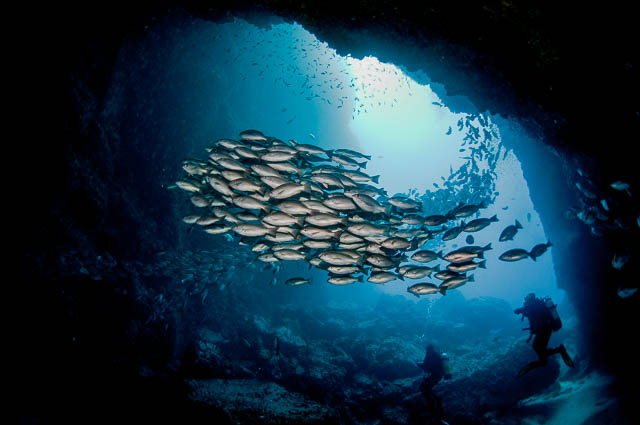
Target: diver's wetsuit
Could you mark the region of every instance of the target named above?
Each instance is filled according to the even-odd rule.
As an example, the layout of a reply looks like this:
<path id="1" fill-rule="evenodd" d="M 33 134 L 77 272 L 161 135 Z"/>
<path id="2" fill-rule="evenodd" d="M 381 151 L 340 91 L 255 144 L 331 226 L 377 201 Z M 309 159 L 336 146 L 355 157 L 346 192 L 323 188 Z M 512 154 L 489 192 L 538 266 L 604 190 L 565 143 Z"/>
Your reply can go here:
<path id="1" fill-rule="evenodd" d="M 444 368 L 443 359 L 437 351 L 428 347 L 425 356 L 424 360 L 421 366 L 425 372 L 429 373 L 429 376 L 425 377 L 421 385 L 421 390 L 424 394 L 423 388 L 429 391 L 444 377 Z"/>
<path id="2" fill-rule="evenodd" d="M 546 365 L 548 357 L 554 354 L 560 353 L 568 366 L 573 367 L 573 362 L 569 357 L 563 344 L 554 348 L 547 348 L 552 332 L 552 323 L 553 319 L 543 300 L 533 297 L 530 299 L 526 299 L 524 306 L 514 310 L 514 314 L 521 314 L 529 319 L 530 325 L 529 330 L 535 337 L 533 343 L 533 348 L 540 360 L 531 362 L 520 370 L 519 377 L 527 373 L 532 369 Z"/>

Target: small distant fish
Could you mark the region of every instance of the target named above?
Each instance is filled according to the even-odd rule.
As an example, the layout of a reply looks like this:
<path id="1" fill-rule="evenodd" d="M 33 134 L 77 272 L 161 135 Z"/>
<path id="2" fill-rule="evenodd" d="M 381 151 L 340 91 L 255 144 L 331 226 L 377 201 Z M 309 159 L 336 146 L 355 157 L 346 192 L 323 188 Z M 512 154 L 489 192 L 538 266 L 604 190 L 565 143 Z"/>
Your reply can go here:
<path id="1" fill-rule="evenodd" d="M 620 270 L 626 263 L 629 259 L 630 258 L 628 255 L 624 255 L 618 256 L 614 254 L 611 264 L 614 269 Z"/>
<path id="2" fill-rule="evenodd" d="M 309 135 L 311 138 L 315 140 L 316 138 L 316 137 L 313 133 L 309 133 Z"/>
<path id="3" fill-rule="evenodd" d="M 618 288 L 617 291 L 617 295 L 621 298 L 623 299 L 628 298 L 635 294 L 637 292 L 638 288 Z"/>
<path id="4" fill-rule="evenodd" d="M 527 221 L 530 222 L 531 220 L 531 213 L 527 213 Z"/>
<path id="5" fill-rule="evenodd" d="M 469 245 L 474 243 L 475 241 L 473 236 L 472 235 L 468 235 L 465 240 L 468 245 L 469 243 Z"/>
<path id="6" fill-rule="evenodd" d="M 551 242 L 549 241 L 546 243 L 539 244 L 533 247 L 529 255 L 535 262 L 538 256 L 540 256 L 546 252 L 548 248 L 552 246 Z"/>
<path id="7" fill-rule="evenodd" d="M 515 220 L 515 224 L 507 226 L 502 232 L 499 237 L 499 241 L 509 241 L 513 240 L 513 239 L 516 234 L 518 230 L 523 228 L 521 224 L 520 224 L 518 220 Z"/>
<path id="8" fill-rule="evenodd" d="M 446 135 L 450 135 L 452 132 L 452 128 L 450 125 L 448 128 L 448 132 L 447 130 Z"/>
<path id="9" fill-rule="evenodd" d="M 225 234 L 223 235 L 225 239 L 229 242 L 233 242 L 234 239 L 232 235 L 228 234 Z"/>
<path id="10" fill-rule="evenodd" d="M 632 195 L 630 191 L 630 186 L 628 183 L 621 181 L 616 181 L 610 184 L 610 186 L 614 189 L 620 191 L 624 191 L 631 197 Z"/>
<path id="11" fill-rule="evenodd" d="M 294 277 L 287 280 L 285 283 L 286 284 L 290 286 L 296 286 L 311 283 L 309 279 L 307 278 L 298 277 Z"/>

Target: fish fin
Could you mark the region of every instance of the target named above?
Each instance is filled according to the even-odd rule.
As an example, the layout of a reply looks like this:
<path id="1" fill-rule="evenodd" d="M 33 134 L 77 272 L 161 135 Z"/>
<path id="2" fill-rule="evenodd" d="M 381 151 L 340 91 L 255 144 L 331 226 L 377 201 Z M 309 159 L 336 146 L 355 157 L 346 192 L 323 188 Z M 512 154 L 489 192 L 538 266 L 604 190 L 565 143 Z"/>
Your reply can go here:
<path id="1" fill-rule="evenodd" d="M 515 227 L 519 229 L 522 229 L 523 228 L 520 222 L 516 219 L 515 222 Z"/>
<path id="2" fill-rule="evenodd" d="M 550 241 L 547 242 L 547 247 L 551 247 L 552 245 Z"/>
<path id="3" fill-rule="evenodd" d="M 444 259 L 443 255 L 444 257 L 444 254 L 442 250 L 440 251 L 436 254 L 440 259 Z"/>
<path id="4" fill-rule="evenodd" d="M 491 244 L 492 243 L 488 243 L 483 249 L 483 251 L 490 250 L 492 249 Z"/>
<path id="5" fill-rule="evenodd" d="M 357 280 L 359 282 L 363 282 L 363 276 L 359 276 Z"/>
<path id="6" fill-rule="evenodd" d="M 296 223 L 299 227 L 303 227 L 305 219 L 304 215 L 303 217 L 297 217 L 296 219 Z M 299 231 L 298 232 L 299 234 Z"/>
<path id="7" fill-rule="evenodd" d="M 369 155 L 364 155 L 363 153 L 363 157 L 367 159 L 367 160 L 371 160 L 371 156 Z"/>
<path id="8" fill-rule="evenodd" d="M 475 281 L 474 275 L 472 275 L 468 277 L 468 281 L 473 282 Z"/>
<path id="9" fill-rule="evenodd" d="M 392 208 L 392 205 L 388 205 L 385 211 L 385 215 L 388 216 L 390 216 Z"/>
<path id="10" fill-rule="evenodd" d="M 481 262 L 480 262 L 478 267 L 481 268 L 486 269 L 486 260 L 485 260 Z"/>
<path id="11" fill-rule="evenodd" d="M 358 260 L 356 260 L 356 262 L 357 266 L 362 267 L 364 263 L 364 256 L 360 255 L 362 256 L 359 256 Z"/>
<path id="12" fill-rule="evenodd" d="M 484 259 L 484 251 L 480 251 L 477 256 L 477 258 L 482 259 Z"/>
<path id="13" fill-rule="evenodd" d="M 528 254 L 530 258 L 534 261 L 536 261 L 537 257 L 532 255 L 533 254 L 528 253 L 530 254 Z"/>
<path id="14" fill-rule="evenodd" d="M 399 275 L 398 273 L 398 279 L 403 281 L 405 280 L 403 275 Z"/>
<path id="15" fill-rule="evenodd" d="M 439 272 L 440 270 L 440 264 L 437 264 L 432 270 L 436 272 Z"/>
<path id="16" fill-rule="evenodd" d="M 371 181 L 375 183 L 375 184 L 379 184 L 379 179 L 380 175 L 374 175 L 376 176 L 372 176 Z"/>
<path id="17" fill-rule="evenodd" d="M 358 163 L 356 162 L 360 168 L 366 169 L 367 161 L 363 161 L 362 163 Z"/>
<path id="18" fill-rule="evenodd" d="M 269 214 L 270 213 L 272 208 L 271 207 L 269 204 L 265 204 L 264 208 L 265 214 Z"/>
<path id="19" fill-rule="evenodd" d="M 443 296 L 446 295 L 447 288 L 445 287 L 440 287 L 440 291 Z"/>
<path id="20" fill-rule="evenodd" d="M 489 220 L 489 221 L 493 222 L 497 222 L 499 221 L 497 217 L 497 215 L 492 216 Z"/>
<path id="21" fill-rule="evenodd" d="M 273 237 L 276 237 L 277 229 L 276 227 L 269 229 L 269 231 L 267 233 Z"/>

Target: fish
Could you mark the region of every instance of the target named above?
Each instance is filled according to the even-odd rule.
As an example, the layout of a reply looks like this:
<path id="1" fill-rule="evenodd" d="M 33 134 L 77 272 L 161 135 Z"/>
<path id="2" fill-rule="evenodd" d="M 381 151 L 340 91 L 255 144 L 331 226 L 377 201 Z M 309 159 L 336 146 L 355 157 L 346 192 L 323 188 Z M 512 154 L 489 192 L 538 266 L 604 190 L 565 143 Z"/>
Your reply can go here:
<path id="1" fill-rule="evenodd" d="M 229 182 L 229 187 L 235 190 L 243 192 L 257 192 L 261 194 L 265 194 L 265 188 L 261 185 L 250 179 L 244 178 L 239 178 Z"/>
<path id="2" fill-rule="evenodd" d="M 483 201 L 479 204 L 470 204 L 468 205 L 460 204 L 448 213 L 447 212 L 447 216 L 452 219 L 457 218 L 465 218 L 470 216 L 476 213 L 481 209 L 488 207 Z"/>
<path id="3" fill-rule="evenodd" d="M 483 252 L 491 249 L 491 244 L 484 247 L 468 246 L 460 248 L 456 250 L 452 251 L 445 255 L 441 257 L 447 261 L 453 263 L 461 263 L 469 261 L 475 258 L 484 259 Z"/>
<path id="4" fill-rule="evenodd" d="M 213 189 L 222 194 L 228 196 L 233 196 L 234 194 L 229 185 L 225 181 L 214 176 L 208 176 L 207 179 L 208 182 Z"/>
<path id="5" fill-rule="evenodd" d="M 426 250 L 420 250 L 422 251 L 417 251 L 413 254 L 412 254 L 410 258 L 415 261 L 422 263 L 428 263 L 435 260 L 439 258 L 438 254 L 432 251 Z"/>
<path id="6" fill-rule="evenodd" d="M 237 196 L 232 199 L 233 204 L 241 208 L 249 210 L 249 209 L 260 210 L 264 211 L 267 213 L 271 211 L 271 205 L 263 203 L 249 196 Z"/>
<path id="7" fill-rule="evenodd" d="M 481 218 L 473 220 L 464 226 L 463 231 L 468 232 L 476 232 L 481 230 L 485 228 L 493 222 L 497 222 L 498 220 L 497 216 L 495 215 L 489 218 Z"/>
<path id="8" fill-rule="evenodd" d="M 371 197 L 367 195 L 359 193 L 355 193 L 351 198 L 357 207 L 367 212 L 383 214 L 389 216 L 391 209 L 391 205 L 386 207 L 380 204 L 375 200 Z"/>
<path id="9" fill-rule="evenodd" d="M 283 249 L 279 250 L 273 251 L 273 255 L 280 260 L 302 260 L 306 259 L 305 254 L 293 249 Z"/>
<path id="10" fill-rule="evenodd" d="M 300 232 L 302 235 L 307 237 L 311 239 L 317 240 L 338 239 L 343 230 L 339 229 L 335 229 L 331 230 L 312 226 L 308 226 L 303 228 Z"/>
<path id="11" fill-rule="evenodd" d="M 176 186 L 179 188 L 188 192 L 200 192 L 200 186 L 193 182 L 180 180 L 175 182 Z"/>
<path id="12" fill-rule="evenodd" d="M 626 182 L 622 181 L 616 181 L 609 184 L 611 185 L 609 186 L 618 191 L 625 191 L 630 198 L 632 195 L 630 189 L 630 184 Z"/>
<path id="13" fill-rule="evenodd" d="M 617 290 L 617 294 L 620 298 L 624 299 L 628 298 L 632 296 L 637 292 L 638 288 L 625 288 L 619 287 Z"/>
<path id="14" fill-rule="evenodd" d="M 383 271 L 379 272 L 372 272 L 366 281 L 379 284 L 383 284 L 397 279 L 404 280 L 404 276 L 399 276 L 390 272 Z"/>
<path id="15" fill-rule="evenodd" d="M 517 249 L 512 249 L 505 252 L 499 256 L 499 259 L 503 261 L 507 261 L 511 262 L 521 260 L 530 257 L 530 253 L 523 249 L 515 248 Z"/>
<path id="16" fill-rule="evenodd" d="M 473 270 L 477 268 L 481 268 L 486 269 L 486 260 L 482 260 L 484 261 L 476 262 L 471 261 L 460 263 L 452 263 L 447 266 L 448 270 L 458 273 L 462 273 Z"/>
<path id="17" fill-rule="evenodd" d="M 411 286 L 407 288 L 407 292 L 411 293 L 417 297 L 421 295 L 426 295 L 440 293 L 444 294 L 443 290 L 434 284 L 430 283 L 418 283 Z"/>
<path id="18" fill-rule="evenodd" d="M 247 224 L 241 224 L 234 226 L 232 230 L 242 236 L 254 237 L 259 236 L 270 235 L 275 236 L 276 232 L 275 228 L 271 229 L 261 225 Z"/>
<path id="19" fill-rule="evenodd" d="M 329 264 L 334 265 L 342 266 L 355 264 L 358 265 L 363 265 L 363 256 L 359 256 L 355 258 L 351 255 L 349 255 L 342 250 L 330 250 L 319 253 L 318 256 L 321 260 Z"/>
<path id="20" fill-rule="evenodd" d="M 475 280 L 473 275 L 467 276 L 455 276 L 448 279 L 442 282 L 439 287 L 443 295 L 446 295 L 446 291 L 458 288 L 464 285 L 468 282 L 472 282 Z"/>
<path id="21" fill-rule="evenodd" d="M 549 247 L 553 246 L 549 240 L 547 243 L 539 244 L 533 247 L 529 254 L 532 260 L 536 261 L 537 257 L 538 257 L 545 253 Z"/>
<path id="22" fill-rule="evenodd" d="M 475 241 L 473 236 L 471 235 L 467 235 L 466 239 L 465 237 L 465 242 L 470 245 L 474 243 Z"/>
<path id="23" fill-rule="evenodd" d="M 376 226 L 369 223 L 359 223 L 347 226 L 346 229 L 349 233 L 362 237 L 380 235 L 387 235 L 390 233 L 388 228 Z"/>
<path id="24" fill-rule="evenodd" d="M 301 226 L 303 223 L 304 218 L 300 217 L 295 217 L 285 213 L 281 212 L 272 212 L 262 218 L 263 223 L 269 224 L 273 226 L 290 226 L 294 225 Z"/>
<path id="25" fill-rule="evenodd" d="M 340 224 L 345 225 L 347 222 L 347 217 L 340 217 L 332 214 L 322 213 L 317 213 L 306 216 L 304 219 L 305 222 L 315 226 L 322 227 L 334 226 Z"/>
<path id="26" fill-rule="evenodd" d="M 336 285 L 344 285 L 351 284 L 357 282 L 363 282 L 363 278 L 364 277 L 360 276 L 358 278 L 350 276 L 339 277 L 335 276 L 328 279 L 328 283 L 330 283 Z"/>
<path id="27" fill-rule="evenodd" d="M 327 270 L 331 273 L 335 275 L 348 275 L 357 273 L 361 272 L 361 269 L 357 266 L 349 266 L 351 265 L 343 266 L 337 266 L 333 265 L 327 267 Z"/>
<path id="28" fill-rule="evenodd" d="M 293 286 L 297 286 L 305 284 L 311 284 L 311 283 L 310 279 L 306 278 L 298 277 L 292 277 L 294 278 L 287 279 L 285 282 L 286 285 Z"/>
<path id="29" fill-rule="evenodd" d="M 269 194 L 270 198 L 277 199 L 285 199 L 293 197 L 303 192 L 310 192 L 310 188 L 308 183 L 303 184 L 291 183 L 286 183 L 272 190 Z"/>
<path id="30" fill-rule="evenodd" d="M 388 200 L 388 203 L 393 206 L 400 209 L 420 209 L 422 206 L 422 204 L 408 198 L 402 197 L 393 197 Z"/>
<path id="31" fill-rule="evenodd" d="M 278 210 L 290 215 L 308 215 L 314 213 L 311 209 L 306 207 L 302 202 L 293 200 L 286 200 L 288 201 L 283 201 L 277 204 L 276 207 Z"/>
<path id="32" fill-rule="evenodd" d="M 437 226 L 441 225 L 445 223 L 449 220 L 446 216 L 442 215 L 433 215 L 426 217 L 424 220 L 424 225 L 429 226 Z"/>
<path id="33" fill-rule="evenodd" d="M 345 196 L 336 196 L 323 201 L 322 203 L 327 207 L 336 210 L 340 211 L 351 210 L 355 210 L 356 206 L 353 201 L 349 198 Z"/>
<path id="34" fill-rule="evenodd" d="M 619 255 L 615 254 L 614 255 L 611 262 L 612 267 L 617 270 L 621 270 L 622 268 L 627 262 L 630 258 L 630 256 L 628 255 L 623 255 L 617 256 Z"/>
<path id="35" fill-rule="evenodd" d="M 499 241 L 509 241 L 513 240 L 513 239 L 516 234 L 518 230 L 523 228 L 519 221 L 515 219 L 515 223 L 516 224 L 507 226 L 502 232 L 499 237 Z"/>
<path id="36" fill-rule="evenodd" d="M 267 141 L 267 139 L 263 133 L 257 130 L 253 130 L 249 129 L 251 130 L 246 130 L 241 132 L 239 135 L 242 139 L 256 141 Z"/>
<path id="37" fill-rule="evenodd" d="M 440 266 L 436 265 L 434 268 L 423 266 L 415 266 L 405 270 L 402 274 L 405 277 L 412 279 L 420 279 L 424 277 L 430 276 L 434 271 L 437 272 L 440 270 Z"/>
<path id="38" fill-rule="evenodd" d="M 463 230 L 464 226 L 464 222 L 463 222 L 458 226 L 454 227 L 446 231 L 442 237 L 442 241 L 447 241 L 452 240 L 458 237 Z"/>

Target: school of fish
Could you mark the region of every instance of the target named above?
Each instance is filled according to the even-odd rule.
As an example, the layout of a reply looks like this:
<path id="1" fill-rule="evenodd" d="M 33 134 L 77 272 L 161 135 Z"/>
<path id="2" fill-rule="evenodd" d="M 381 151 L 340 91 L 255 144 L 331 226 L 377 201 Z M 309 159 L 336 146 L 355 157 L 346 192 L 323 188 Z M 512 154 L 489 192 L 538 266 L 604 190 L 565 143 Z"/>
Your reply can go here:
<path id="1" fill-rule="evenodd" d="M 416 296 L 437 293 L 443 294 L 474 280 L 474 276 L 466 273 L 478 268 L 485 268 L 484 252 L 493 248 L 489 244 L 483 247 L 468 245 L 448 253 L 430 251 L 421 247 L 441 232 L 443 241 L 454 239 L 463 232 L 477 232 L 498 221 L 496 216 L 474 219 L 465 223 L 464 219 L 476 215 L 486 204 L 460 204 L 445 214 L 422 216 L 422 203 L 407 196 L 389 196 L 384 189 L 377 187 L 379 175 L 372 176 L 363 171 L 371 157 L 350 149 L 326 150 L 315 145 L 282 140 L 268 136 L 257 130 L 245 130 L 235 139 L 220 139 L 207 148 L 208 159 L 187 159 L 183 161 L 184 178 L 176 182 L 175 186 L 190 194 L 192 204 L 201 209 L 202 213 L 185 216 L 182 221 L 212 234 L 237 235 L 241 245 L 250 246 L 259 261 L 267 263 L 302 260 L 329 273 L 328 282 L 335 285 L 345 285 L 364 281 L 380 284 L 399 279 L 421 279 L 433 276 L 442 282 L 438 285 L 428 282 L 411 285 L 406 290 Z M 522 249 L 512 249 L 499 256 L 502 261 L 515 261 L 527 258 L 535 259 L 544 253 L 551 244 L 539 244 L 528 252 Z M 512 240 L 521 225 L 518 221 L 501 232 L 500 241 Z M 287 284 L 293 286 L 311 283 L 307 277 L 288 279 Z M 449 262 L 445 269 L 427 264 L 439 259 Z M 446 227 L 447 222 L 461 220 L 457 226 Z"/>

